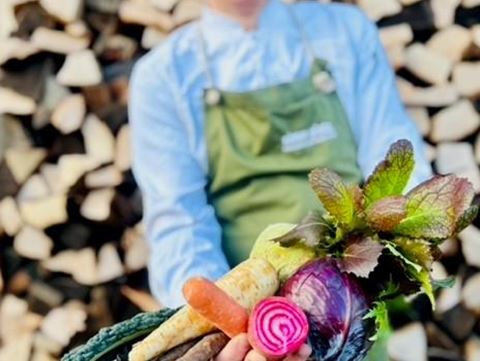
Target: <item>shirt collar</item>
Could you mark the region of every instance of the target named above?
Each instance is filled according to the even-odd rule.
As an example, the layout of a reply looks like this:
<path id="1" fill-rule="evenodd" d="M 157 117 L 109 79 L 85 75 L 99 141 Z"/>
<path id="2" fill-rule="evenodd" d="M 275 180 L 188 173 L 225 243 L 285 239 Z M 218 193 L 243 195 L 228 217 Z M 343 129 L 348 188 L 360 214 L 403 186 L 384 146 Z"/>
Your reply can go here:
<path id="1" fill-rule="evenodd" d="M 237 21 L 207 6 L 203 10 L 200 22 L 201 22 L 203 31 L 207 33 L 212 32 L 217 35 L 222 33 L 226 35 L 232 35 L 232 31 L 236 32 L 247 33 Z M 251 33 L 260 33 L 266 30 L 272 29 L 278 32 L 285 28 L 286 21 L 290 19 L 286 19 L 288 15 L 286 7 L 287 5 L 281 0 L 269 0 L 260 14 L 258 28 Z"/>

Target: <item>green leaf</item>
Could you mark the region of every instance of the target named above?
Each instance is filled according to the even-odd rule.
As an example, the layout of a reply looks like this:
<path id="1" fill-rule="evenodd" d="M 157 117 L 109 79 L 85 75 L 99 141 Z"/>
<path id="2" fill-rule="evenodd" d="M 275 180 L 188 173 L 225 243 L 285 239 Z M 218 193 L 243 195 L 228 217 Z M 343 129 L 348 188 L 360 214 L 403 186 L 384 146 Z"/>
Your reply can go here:
<path id="1" fill-rule="evenodd" d="M 430 268 L 433 262 L 433 257 L 430 245 L 426 242 L 422 240 L 416 239 L 410 239 L 403 237 L 398 237 L 393 240 L 394 244 L 395 242 L 396 247 L 403 255 L 414 263 L 422 266 L 423 268 L 428 269 Z"/>
<path id="2" fill-rule="evenodd" d="M 364 237 L 366 238 L 357 239 L 349 243 L 345 249 L 343 256 L 339 263 L 340 268 L 345 272 L 352 273 L 359 277 L 367 278 L 369 275 L 375 268 L 378 264 L 378 260 L 384 248 L 384 246 L 369 237 Z"/>
<path id="3" fill-rule="evenodd" d="M 455 278 L 456 277 L 450 276 L 446 278 L 441 280 L 432 279 L 432 285 L 434 290 L 442 289 L 451 288 L 455 285 Z"/>
<path id="4" fill-rule="evenodd" d="M 377 166 L 372 174 L 367 180 L 364 187 L 365 202 L 367 208 L 372 204 L 385 197 L 392 196 L 401 195 L 407 185 L 415 164 L 412 144 L 407 140 L 399 140 L 390 147 L 385 159 Z"/>
<path id="5" fill-rule="evenodd" d="M 358 194 L 354 193 L 353 188 L 347 187 L 340 177 L 335 173 L 327 169 L 316 169 L 310 173 L 309 180 L 312 188 L 322 203 L 327 212 L 342 226 L 350 230 L 355 222 L 355 216 L 358 199 L 357 200 Z"/>
<path id="6" fill-rule="evenodd" d="M 410 272 L 410 275 L 420 283 L 423 291 L 428 297 L 431 303 L 432 307 L 432 309 L 435 309 L 435 299 L 434 294 L 433 287 L 429 271 L 425 269 L 423 269 L 419 272 Z"/>
<path id="7" fill-rule="evenodd" d="M 375 302 L 373 307 L 364 317 L 364 319 L 373 319 L 375 323 L 376 333 L 368 340 L 372 341 L 376 341 L 383 337 L 391 334 L 392 330 L 388 314 L 388 310 L 386 302 L 382 301 Z"/>
<path id="8" fill-rule="evenodd" d="M 467 227 L 474 221 L 478 214 L 479 208 L 477 205 L 472 205 L 460 216 L 457 222 L 455 229 L 455 234 L 459 233 Z"/>
<path id="9" fill-rule="evenodd" d="M 309 247 L 317 247 L 322 243 L 327 235 L 328 231 L 331 226 L 327 222 L 318 212 L 311 212 L 295 227 L 287 233 L 279 237 L 278 237 L 271 240 L 278 243 L 284 247 L 290 247 L 298 243 L 301 243 Z"/>
<path id="10" fill-rule="evenodd" d="M 407 199 L 401 196 L 392 196 L 377 201 L 368 208 L 365 212 L 367 221 L 371 227 L 378 231 L 388 232 L 394 229 L 406 215 L 406 209 Z"/>
<path id="11" fill-rule="evenodd" d="M 458 222 L 461 217 L 469 208 L 474 195 L 474 191 L 472 185 L 465 179 L 459 178 L 453 175 L 446 176 L 437 176 L 421 184 L 413 189 L 406 195 L 407 199 L 407 215 L 394 230 L 394 234 L 415 238 L 432 239 L 444 239 L 453 236 Z"/>
<path id="12" fill-rule="evenodd" d="M 422 270 L 422 266 L 412 261 L 399 251 L 393 243 L 389 242 L 387 242 L 386 244 L 385 242 L 385 246 L 391 253 L 393 255 L 402 261 L 407 267 L 407 268 L 411 268 L 417 272 L 419 272 Z"/>

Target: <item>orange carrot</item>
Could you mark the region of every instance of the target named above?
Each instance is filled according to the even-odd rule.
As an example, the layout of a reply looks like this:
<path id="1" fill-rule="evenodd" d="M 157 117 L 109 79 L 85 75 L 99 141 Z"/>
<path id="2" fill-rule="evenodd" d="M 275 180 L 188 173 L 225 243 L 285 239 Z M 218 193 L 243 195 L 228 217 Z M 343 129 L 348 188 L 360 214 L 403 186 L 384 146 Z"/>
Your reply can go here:
<path id="1" fill-rule="evenodd" d="M 231 338 L 246 331 L 248 327 L 248 322 L 249 316 L 247 310 L 240 305 L 231 297 L 212 282 L 202 277 L 194 277 L 187 281 L 183 288 L 183 294 L 188 304 L 199 314 Z"/>

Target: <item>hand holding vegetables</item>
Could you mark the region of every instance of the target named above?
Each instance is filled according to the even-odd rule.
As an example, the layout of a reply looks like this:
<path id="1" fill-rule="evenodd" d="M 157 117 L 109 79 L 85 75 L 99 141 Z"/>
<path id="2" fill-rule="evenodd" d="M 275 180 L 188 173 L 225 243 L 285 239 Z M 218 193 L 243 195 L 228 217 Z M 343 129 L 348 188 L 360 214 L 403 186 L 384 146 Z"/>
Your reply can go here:
<path id="1" fill-rule="evenodd" d="M 189 304 L 171 316 L 167 313 L 156 319 L 162 324 L 142 341 L 134 346 L 129 355 L 129 361 L 149 361 L 177 346 L 198 338 L 204 341 L 198 347 L 209 344 L 207 360 L 197 354 L 196 361 L 208 361 L 214 351 L 221 349 L 227 340 L 224 333 L 233 338 L 217 357 L 216 361 L 250 361 L 279 360 L 289 353 L 283 361 L 305 361 L 310 347 L 301 346 L 307 337 L 313 349 L 313 361 L 360 361 L 366 354 L 373 340 L 389 325 L 386 301 L 390 298 L 424 292 L 435 306 L 433 289 L 449 283 L 432 281 L 429 272 L 433 262 L 440 252 L 438 246 L 445 239 L 453 237 L 475 219 L 479 208 L 471 203 L 475 194 L 468 180 L 451 175 L 435 177 L 417 186 L 404 195 L 403 191 L 414 168 L 414 157 L 411 143 L 401 140 L 392 145 L 384 161 L 380 163 L 362 187 L 345 184 L 339 176 L 326 169 L 316 169 L 309 175 L 310 184 L 322 204 L 322 213 L 312 213 L 297 225 L 284 224 L 270 225 L 259 237 L 252 251 L 251 258 L 238 266 L 215 284 L 203 279 L 193 279 L 185 285 L 185 295 Z M 112 342 L 101 342 L 102 336 L 71 354 L 64 360 L 87 361 L 102 360 L 101 356 L 151 329 L 151 323 L 139 328 L 137 323 L 127 323 L 136 327 L 129 332 L 123 327 L 102 331 Z M 224 332 L 208 338 L 204 337 L 217 329 Z M 250 323 L 248 340 L 245 333 L 247 317 Z M 222 344 L 210 345 L 208 340 L 222 340 Z M 95 353 L 97 345 L 103 349 Z M 275 293 L 286 298 L 275 298 Z"/>

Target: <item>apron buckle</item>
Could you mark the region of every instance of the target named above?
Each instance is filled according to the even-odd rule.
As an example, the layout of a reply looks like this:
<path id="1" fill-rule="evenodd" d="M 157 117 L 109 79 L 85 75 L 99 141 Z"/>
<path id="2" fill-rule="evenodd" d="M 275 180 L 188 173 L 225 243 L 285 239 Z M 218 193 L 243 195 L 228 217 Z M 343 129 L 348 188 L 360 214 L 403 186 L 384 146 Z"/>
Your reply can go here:
<path id="1" fill-rule="evenodd" d="M 321 71 L 313 76 L 313 83 L 316 88 L 321 91 L 328 94 L 333 92 L 336 90 L 336 86 L 335 82 L 331 76 L 330 74 L 325 71 Z"/>
<path id="2" fill-rule="evenodd" d="M 215 89 L 208 89 L 206 92 L 205 97 L 205 101 L 208 105 L 212 106 L 217 105 L 220 103 L 221 96 L 219 91 Z"/>

